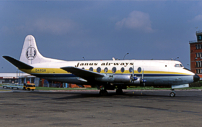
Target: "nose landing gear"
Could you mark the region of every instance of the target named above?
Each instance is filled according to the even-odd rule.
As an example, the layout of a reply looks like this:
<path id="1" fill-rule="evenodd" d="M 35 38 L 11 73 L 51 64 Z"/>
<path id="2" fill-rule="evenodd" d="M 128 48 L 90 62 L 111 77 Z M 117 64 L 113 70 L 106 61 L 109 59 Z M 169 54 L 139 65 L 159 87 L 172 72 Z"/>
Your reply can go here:
<path id="1" fill-rule="evenodd" d="M 170 97 L 175 97 L 176 93 L 175 95 L 175 92 L 173 88 L 171 94 L 170 92 Z"/>

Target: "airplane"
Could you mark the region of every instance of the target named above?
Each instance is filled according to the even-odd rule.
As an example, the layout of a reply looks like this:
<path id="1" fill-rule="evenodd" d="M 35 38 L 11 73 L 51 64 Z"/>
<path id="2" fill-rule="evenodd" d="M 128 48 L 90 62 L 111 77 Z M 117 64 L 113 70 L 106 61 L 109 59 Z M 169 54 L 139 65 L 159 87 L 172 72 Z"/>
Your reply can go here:
<path id="1" fill-rule="evenodd" d="M 114 58 L 111 60 L 105 60 L 83 61 L 67 61 L 49 58 L 42 56 L 38 50 L 35 39 L 32 35 L 27 35 L 25 39 L 20 58 L 20 60 L 18 60 L 9 56 L 2 56 L 7 60 L 15 66 L 20 70 L 26 73 L 42 78 L 53 81 L 58 81 L 66 83 L 71 83 L 81 85 L 87 85 L 96 86 L 100 90 L 99 95 L 106 95 L 108 94 L 107 90 L 116 90 L 117 95 L 123 93 L 123 89 L 127 89 L 128 86 L 171 86 L 171 90 L 170 96 L 173 97 L 176 95 L 174 89 L 179 88 L 189 87 L 189 83 L 195 82 L 199 81 L 200 77 L 196 74 L 184 68 L 181 62 L 174 60 L 115 60 Z"/>

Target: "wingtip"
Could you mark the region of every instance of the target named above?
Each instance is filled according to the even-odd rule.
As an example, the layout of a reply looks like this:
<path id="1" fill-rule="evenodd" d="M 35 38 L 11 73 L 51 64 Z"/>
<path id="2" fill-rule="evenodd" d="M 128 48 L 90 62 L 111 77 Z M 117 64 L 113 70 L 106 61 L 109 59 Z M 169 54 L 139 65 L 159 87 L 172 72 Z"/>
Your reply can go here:
<path id="1" fill-rule="evenodd" d="M 4 58 L 15 66 L 20 69 L 30 69 L 35 68 L 31 66 L 16 59 L 9 56 L 1 56 Z"/>
<path id="2" fill-rule="evenodd" d="M 9 56 L 1 56 L 6 59 L 9 58 L 13 58 Z"/>

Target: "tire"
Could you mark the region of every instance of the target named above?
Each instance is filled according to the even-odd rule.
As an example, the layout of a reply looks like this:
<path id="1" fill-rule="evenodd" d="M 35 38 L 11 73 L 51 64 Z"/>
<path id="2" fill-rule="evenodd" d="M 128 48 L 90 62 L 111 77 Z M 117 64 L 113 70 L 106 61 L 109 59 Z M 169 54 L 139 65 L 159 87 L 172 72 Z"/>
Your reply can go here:
<path id="1" fill-rule="evenodd" d="M 122 95 L 123 94 L 123 90 L 121 89 L 117 89 L 116 92 L 117 95 Z"/>
<path id="2" fill-rule="evenodd" d="M 173 92 L 171 92 L 170 95 L 170 97 L 175 97 L 175 93 Z"/>
<path id="3" fill-rule="evenodd" d="M 102 96 L 104 96 L 108 95 L 108 92 L 105 90 L 100 90 L 99 94 Z"/>

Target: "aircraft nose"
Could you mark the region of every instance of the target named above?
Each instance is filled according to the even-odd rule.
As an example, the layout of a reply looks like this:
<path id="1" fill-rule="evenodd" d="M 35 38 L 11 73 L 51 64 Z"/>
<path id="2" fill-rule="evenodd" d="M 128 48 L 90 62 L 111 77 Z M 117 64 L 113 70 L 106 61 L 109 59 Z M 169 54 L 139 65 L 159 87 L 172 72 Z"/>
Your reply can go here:
<path id="1" fill-rule="evenodd" d="M 196 82 L 200 80 L 200 78 L 196 73 L 193 77 L 195 83 Z"/>

